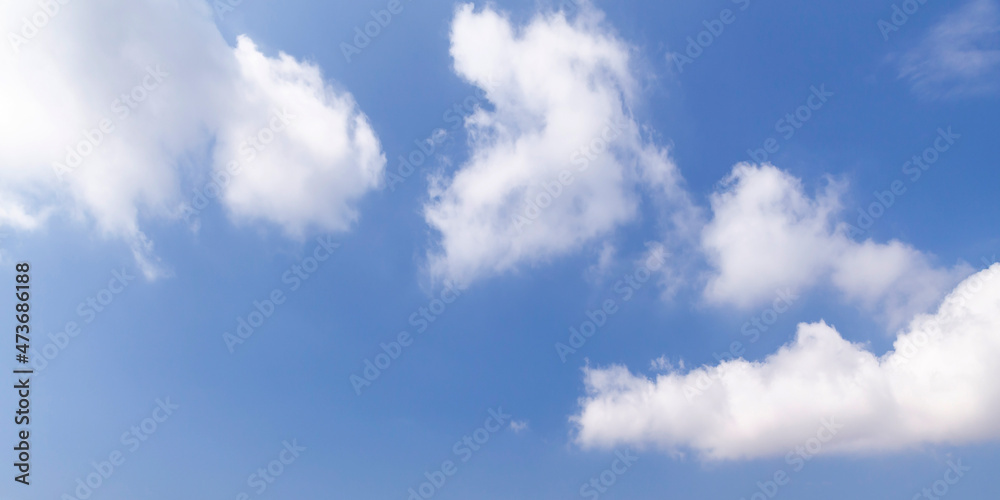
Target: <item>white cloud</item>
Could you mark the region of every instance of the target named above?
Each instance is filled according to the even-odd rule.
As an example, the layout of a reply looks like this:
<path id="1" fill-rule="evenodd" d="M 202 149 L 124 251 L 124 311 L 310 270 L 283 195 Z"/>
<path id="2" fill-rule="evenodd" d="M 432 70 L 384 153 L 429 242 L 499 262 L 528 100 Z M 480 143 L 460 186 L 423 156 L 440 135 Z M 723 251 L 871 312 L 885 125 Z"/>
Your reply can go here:
<path id="1" fill-rule="evenodd" d="M 462 283 L 568 253 L 603 236 L 636 217 L 640 198 L 638 187 L 643 184 L 658 196 L 686 203 L 678 172 L 666 150 L 646 141 L 628 110 L 637 90 L 628 46 L 603 25 L 601 14 L 586 3 L 572 20 L 563 13 L 538 14 L 527 25 L 515 27 L 504 15 L 488 7 L 476 12 L 471 5 L 459 6 L 452 25 L 451 50 L 456 73 L 484 91 L 492 109 L 478 109 L 465 122 L 470 144 L 469 159 L 448 179 L 433 179 L 430 202 L 425 206 L 425 221 L 441 235 L 440 250 L 430 255 L 432 274 Z"/>
<path id="2" fill-rule="evenodd" d="M 588 280 L 594 283 L 600 283 L 603 279 L 609 275 L 616 260 L 617 248 L 609 241 L 605 241 L 599 251 L 597 261 L 586 269 L 585 275 Z"/>
<path id="3" fill-rule="evenodd" d="M 848 299 L 870 310 L 876 310 L 893 329 L 915 314 L 931 307 L 971 269 L 965 264 L 950 270 L 933 267 L 929 256 L 895 240 L 882 244 L 868 240 L 859 243 L 850 236 L 848 226 L 834 219 L 841 209 L 840 198 L 843 186 L 832 181 L 814 198 L 807 195 L 798 179 L 770 165 L 738 164 L 722 184 L 723 188 L 711 197 L 713 218 L 702 232 L 702 246 L 712 267 L 705 294 L 710 302 L 736 305 L 743 308 L 758 306 L 773 299 L 777 290 L 788 288 L 798 290 L 827 281 Z"/>
<path id="4" fill-rule="evenodd" d="M 930 29 L 918 46 L 908 52 L 901 58 L 899 71 L 900 77 L 909 80 L 915 92 L 926 97 L 947 97 L 988 93 L 996 91 L 1000 75 L 1000 9 L 994 0 L 971 0 Z"/>
<path id="5" fill-rule="evenodd" d="M 354 216 L 349 204 L 371 184 L 368 172 L 380 169 L 377 142 L 347 93 L 337 93 L 324 86 L 316 68 L 283 55 L 275 59 L 263 57 L 246 38 L 235 50 L 225 42 L 212 20 L 209 5 L 199 1 L 172 2 L 151 0 L 124 3 L 107 0 L 61 4 L 54 15 L 44 14 L 36 1 L 5 1 L 0 8 L 0 32 L 17 34 L 0 51 L 0 113 L 5 117 L 0 128 L 0 224 L 23 230 L 39 227 L 49 215 L 60 214 L 92 222 L 101 235 L 127 240 L 148 277 L 155 277 L 161 270 L 139 225 L 142 218 L 179 217 L 189 186 L 203 184 L 214 167 L 208 152 L 217 133 L 221 144 L 213 156 L 223 169 L 233 138 L 266 125 L 272 108 L 286 107 L 303 118 L 228 187 L 225 199 L 236 218 L 261 217 L 287 226 L 292 233 L 311 223 L 326 228 L 341 228 Z M 266 194 L 253 187 L 263 179 L 273 179 L 278 170 L 282 181 Z M 252 201 L 270 210 L 266 215 L 245 207 Z M 25 18 L 45 21 L 42 26 L 25 26 Z M 273 155 L 288 154 L 287 164 L 278 164 Z M 295 191 L 307 178 L 312 190 Z M 334 184 L 337 189 L 319 194 Z M 322 145 L 316 134 L 324 134 Z"/>
<path id="6" fill-rule="evenodd" d="M 796 340 L 762 361 L 732 360 L 682 373 L 678 371 L 647 378 L 620 366 L 585 370 L 586 397 L 581 400 L 581 413 L 571 419 L 578 425 L 578 442 L 584 446 L 611 447 L 625 444 L 640 447 L 651 446 L 670 453 L 692 450 L 705 460 L 739 459 L 783 455 L 815 434 L 822 421 L 831 419 L 842 427 L 822 449 L 822 453 L 868 453 L 892 451 L 925 444 L 963 444 L 1000 438 L 1000 289 L 1000 263 L 963 281 L 946 299 L 934 315 L 918 315 L 896 339 L 893 349 L 880 357 L 846 340 L 832 327 L 823 322 L 799 325 Z"/>
<path id="7" fill-rule="evenodd" d="M 678 368 L 683 370 L 685 365 L 683 359 L 679 359 L 677 367 L 664 355 L 651 361 L 650 370 L 656 372 L 671 372 Z"/>
<path id="8" fill-rule="evenodd" d="M 24 206 L 17 201 L 15 196 L 9 193 L 2 193 L 0 196 L 0 227 L 5 226 L 23 230 L 31 230 L 37 228 L 44 220 L 47 216 L 46 213 L 29 214 Z"/>
<path id="9" fill-rule="evenodd" d="M 240 98 L 238 112 L 221 128 L 216 155 L 217 169 L 234 162 L 241 167 L 226 188 L 225 202 L 238 219 L 263 219 L 282 225 L 291 235 L 300 236 L 310 223 L 328 231 L 347 230 L 357 215 L 353 205 L 365 193 L 379 186 L 385 162 L 379 142 L 365 116 L 359 112 L 351 94 L 337 92 L 325 84 L 317 67 L 299 62 L 284 53 L 274 60 L 260 53 L 248 37 L 240 37 L 235 52 L 241 75 L 237 91 Z"/>

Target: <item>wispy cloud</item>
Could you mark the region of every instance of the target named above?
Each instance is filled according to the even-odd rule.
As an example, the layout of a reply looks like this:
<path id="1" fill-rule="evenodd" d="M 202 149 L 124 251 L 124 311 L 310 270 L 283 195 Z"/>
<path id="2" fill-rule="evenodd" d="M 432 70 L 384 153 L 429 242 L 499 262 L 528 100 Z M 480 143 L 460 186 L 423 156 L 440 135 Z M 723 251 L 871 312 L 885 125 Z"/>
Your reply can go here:
<path id="1" fill-rule="evenodd" d="M 931 28 L 919 44 L 900 58 L 899 77 L 909 81 L 915 93 L 926 98 L 943 98 L 982 95 L 997 91 L 1000 72 L 1000 8 L 995 0 L 972 0 Z"/>

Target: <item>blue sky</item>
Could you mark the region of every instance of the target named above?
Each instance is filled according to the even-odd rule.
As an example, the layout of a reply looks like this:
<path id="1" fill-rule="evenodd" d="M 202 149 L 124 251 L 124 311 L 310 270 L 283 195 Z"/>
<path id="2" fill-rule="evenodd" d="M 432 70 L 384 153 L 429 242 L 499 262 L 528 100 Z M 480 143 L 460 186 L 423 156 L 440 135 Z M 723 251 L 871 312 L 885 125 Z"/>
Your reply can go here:
<path id="1" fill-rule="evenodd" d="M 0 275 L 12 284 L 17 261 L 32 265 L 31 486 L 2 481 L 3 498 L 263 498 L 411 498 L 547 498 L 936 498 L 988 498 L 997 485 L 1000 386 L 996 385 L 1000 286 L 996 278 L 997 113 L 1000 66 L 1000 5 L 994 0 L 923 3 L 903 21 L 905 2 L 773 3 L 750 1 L 577 3 L 511 1 L 468 4 L 403 0 L 372 42 L 347 58 L 343 50 L 388 2 L 244 2 L 230 10 L 197 1 L 65 4 L 33 32 L 24 28 L 41 7 L 28 1 L 5 5 L 0 110 L 9 118 L 0 140 Z M 55 168 L 105 117 L 113 126 L 77 167 Z M 430 139 L 434 150 L 401 180 L 399 156 L 410 156 Z M 202 209 L 196 196 L 235 163 L 239 168 Z M 612 313 L 581 345 L 571 338 L 601 308 Z M 374 378 L 364 372 L 386 351 L 399 354 Z M 687 39 L 723 27 L 698 54 Z M 18 427 L 6 418 L 0 429 L 10 451 Z M 113 104 L 124 92 L 136 101 L 126 117 Z M 259 320 L 251 334 L 234 338 L 241 322 Z M 547 192 L 549 202 L 535 214 L 524 208 Z M 18 403 L 8 388 L 5 407 Z"/>

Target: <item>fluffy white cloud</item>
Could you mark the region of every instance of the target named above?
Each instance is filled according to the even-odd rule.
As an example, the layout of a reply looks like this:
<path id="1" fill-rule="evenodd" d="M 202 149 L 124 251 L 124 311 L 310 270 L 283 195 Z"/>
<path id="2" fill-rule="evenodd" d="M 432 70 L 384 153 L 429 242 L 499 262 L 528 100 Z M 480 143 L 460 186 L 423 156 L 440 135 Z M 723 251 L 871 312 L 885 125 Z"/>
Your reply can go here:
<path id="1" fill-rule="evenodd" d="M 909 80 L 915 92 L 926 97 L 945 97 L 982 94 L 997 91 L 1000 78 L 1000 8 L 995 0 L 971 0 L 932 27 L 917 47 L 906 53 L 900 60 L 899 77 Z"/>
<path id="2" fill-rule="evenodd" d="M 823 281 L 831 284 L 849 299 L 870 310 L 878 310 L 890 327 L 897 327 L 916 313 L 926 311 L 972 269 L 965 264 L 949 270 L 934 267 L 927 255 L 895 240 L 882 244 L 869 240 L 859 243 L 852 238 L 848 226 L 834 220 L 841 208 L 839 199 L 843 186 L 832 182 L 814 198 L 807 195 L 798 179 L 770 165 L 739 164 L 723 182 L 721 191 L 711 197 L 713 218 L 702 232 L 702 244 L 712 268 L 704 295 L 712 302 L 732 304 L 745 308 L 768 302 L 775 297 L 776 290 L 787 288 L 797 290 Z"/>
<path id="3" fill-rule="evenodd" d="M 0 224 L 24 230 L 40 226 L 49 214 L 61 213 L 93 222 L 102 235 L 128 240 L 148 277 L 160 272 L 139 223 L 145 217 L 180 217 L 191 186 L 203 186 L 213 170 L 225 170 L 241 140 L 267 126 L 271 113 L 285 109 L 299 118 L 252 163 L 243 158 L 243 170 L 226 185 L 224 200 L 236 218 L 261 218 L 285 225 L 292 234 L 309 224 L 341 230 L 354 215 L 349 204 L 372 185 L 383 164 L 377 141 L 348 94 L 334 92 L 324 85 L 317 69 L 283 54 L 273 59 L 260 54 L 247 38 L 235 50 L 224 41 L 212 19 L 212 12 L 205 2 L 151 0 L 123 2 L 96 0 L 85 4 L 16 0 L 0 4 L 0 31 L 9 35 L 0 53 L 0 112 L 5 117 L 0 128 Z M 217 136 L 216 152 L 205 155 Z M 258 189 L 261 183 L 270 183 L 271 190 Z"/>
<path id="4" fill-rule="evenodd" d="M 918 315 L 896 339 L 893 350 L 877 357 L 863 346 L 845 341 L 833 327 L 822 322 L 799 325 L 796 340 L 762 361 L 731 360 L 683 373 L 677 370 L 651 378 L 632 374 L 624 366 L 585 370 L 586 397 L 581 400 L 582 410 L 572 419 L 578 426 L 578 442 L 585 446 L 610 447 L 624 444 L 682 453 L 689 449 L 708 461 L 784 455 L 807 442 L 826 421 L 842 427 L 820 448 L 823 453 L 859 453 L 891 451 L 922 444 L 961 444 L 1000 438 L 1000 287 L 1000 263 L 963 281 L 944 301 L 935 315 Z"/>
<path id="5" fill-rule="evenodd" d="M 635 217 L 640 200 L 639 185 L 646 185 L 656 196 L 686 204 L 677 169 L 665 150 L 646 141 L 628 110 L 637 90 L 628 46 L 603 26 L 601 14 L 586 3 L 572 20 L 561 12 L 536 15 L 526 26 L 514 26 L 506 16 L 488 7 L 476 12 L 472 5 L 459 6 L 451 28 L 451 53 L 457 74 L 483 90 L 492 109 L 479 109 L 466 119 L 470 150 L 469 159 L 449 179 L 433 179 L 430 202 L 425 206 L 425 221 L 441 235 L 440 249 L 430 255 L 432 274 L 462 283 L 567 253 L 606 234 Z"/>
<path id="6" fill-rule="evenodd" d="M 232 213 L 239 219 L 263 219 L 282 225 L 291 235 L 300 236 L 310 223 L 326 230 L 346 230 L 357 216 L 353 205 L 362 195 L 379 186 L 385 162 L 378 139 L 349 93 L 338 93 L 325 84 L 317 67 L 301 63 L 283 53 L 275 60 L 260 53 L 248 38 L 240 36 L 235 53 L 241 77 L 237 84 L 238 108 L 220 130 L 216 158 L 217 168 L 227 171 L 225 165 L 234 165 L 236 173 L 226 187 L 225 200 Z"/>

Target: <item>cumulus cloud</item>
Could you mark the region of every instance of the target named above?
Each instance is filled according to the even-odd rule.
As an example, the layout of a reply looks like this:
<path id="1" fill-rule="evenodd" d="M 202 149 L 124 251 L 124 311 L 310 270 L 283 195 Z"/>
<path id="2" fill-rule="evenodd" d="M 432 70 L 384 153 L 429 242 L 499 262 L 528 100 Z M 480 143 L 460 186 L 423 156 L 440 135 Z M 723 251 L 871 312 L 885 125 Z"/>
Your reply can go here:
<path id="1" fill-rule="evenodd" d="M 901 242 L 876 243 L 870 240 L 859 242 L 852 238 L 852 227 L 837 222 L 843 185 L 832 181 L 814 197 L 807 195 L 798 179 L 770 165 L 738 164 L 722 183 L 722 189 L 711 197 L 713 217 L 702 232 L 702 245 L 712 268 L 705 291 L 706 298 L 711 302 L 749 308 L 774 300 L 776 290 L 789 288 L 796 291 L 821 282 L 830 284 L 848 299 L 870 310 L 878 310 L 889 326 L 895 328 L 918 312 L 925 312 L 962 278 L 972 271 L 964 263 L 949 269 L 935 268 L 930 257 Z"/>
<path id="2" fill-rule="evenodd" d="M 465 122 L 470 148 L 469 158 L 451 177 L 433 179 L 429 202 L 424 208 L 427 223 L 440 234 L 440 248 L 429 256 L 432 274 L 462 283 L 568 253 L 637 217 L 641 184 L 657 197 L 686 203 L 679 174 L 666 149 L 647 142 L 629 111 L 637 90 L 628 46 L 604 26 L 600 13 L 585 3 L 578 14 L 570 18 L 562 12 L 539 14 L 524 26 L 516 26 L 503 14 L 489 7 L 476 11 L 471 4 L 458 7 L 451 29 L 451 53 L 456 73 L 484 91 L 491 110 L 480 106 Z"/>
<path id="3" fill-rule="evenodd" d="M 919 44 L 900 59 L 899 75 L 910 82 L 914 91 L 925 97 L 951 97 L 995 92 L 1000 74 L 1000 8 L 995 0 L 972 0 L 964 5 L 932 27 Z"/>
<path id="4" fill-rule="evenodd" d="M 309 224 L 339 230 L 354 216 L 349 203 L 375 184 L 371 179 L 383 164 L 376 139 L 347 92 L 335 92 L 323 83 L 317 68 L 282 54 L 275 58 L 265 57 L 244 37 L 235 50 L 226 43 L 212 20 L 212 12 L 205 2 L 149 0 L 126 3 L 98 0 L 83 4 L 50 2 L 47 11 L 38 2 L 17 0 L 0 5 L 0 29 L 9 35 L 0 53 L 0 112 L 5 118 L 0 128 L 0 224 L 25 231 L 41 226 L 48 217 L 59 214 L 92 223 L 100 234 L 128 241 L 147 276 L 155 277 L 161 270 L 139 223 L 143 218 L 180 217 L 195 185 L 203 185 L 213 171 L 226 170 L 242 140 L 268 126 L 270 114 L 286 109 L 299 118 L 253 162 L 241 157 L 243 170 L 224 183 L 224 202 L 236 218 L 259 218 L 283 225 L 293 234 Z M 273 189 L 263 193 L 258 185 L 270 181 Z M 251 204 L 269 210 L 266 214 L 247 206 Z"/>
<path id="5" fill-rule="evenodd" d="M 1000 438 L 1000 311 L 1000 264 L 995 264 L 963 281 L 943 302 L 935 314 L 918 315 L 897 338 L 892 350 L 879 357 L 861 345 L 848 342 L 831 326 L 823 322 L 799 325 L 796 339 L 762 361 L 731 360 L 685 372 L 673 371 L 651 379 L 620 366 L 585 369 L 586 398 L 581 399 L 581 412 L 572 418 L 578 427 L 578 441 L 582 446 L 611 447 L 625 444 L 640 447 L 654 447 L 673 454 L 691 450 L 704 460 L 725 460 L 784 455 L 810 438 L 825 421 L 840 428 L 822 448 L 822 453 L 866 453 L 885 452 L 925 444 L 964 444 Z"/>
<path id="6" fill-rule="evenodd" d="M 353 205 L 365 193 L 379 186 L 385 162 L 377 137 L 349 93 L 338 93 L 325 83 L 317 67 L 302 63 L 285 54 L 271 59 L 260 53 L 249 38 L 240 36 L 235 53 L 241 76 L 237 83 L 239 102 L 238 114 L 226 121 L 219 133 L 219 145 L 216 149 L 216 168 L 233 165 L 235 173 L 225 189 L 225 203 L 237 218 L 267 220 L 282 226 L 291 234 L 298 236 L 311 224 L 328 231 L 348 229 L 357 215 Z"/>

